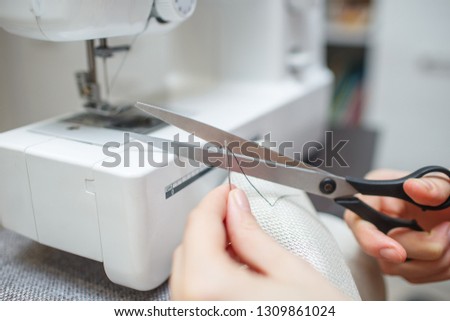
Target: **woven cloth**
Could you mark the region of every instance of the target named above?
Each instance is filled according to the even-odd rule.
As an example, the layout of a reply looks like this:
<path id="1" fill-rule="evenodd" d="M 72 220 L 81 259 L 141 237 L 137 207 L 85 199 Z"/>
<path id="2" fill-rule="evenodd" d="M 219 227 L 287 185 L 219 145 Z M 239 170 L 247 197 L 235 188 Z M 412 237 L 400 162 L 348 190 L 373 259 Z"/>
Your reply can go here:
<path id="1" fill-rule="evenodd" d="M 152 291 L 143 292 L 130 289 L 114 284 L 107 278 L 101 263 L 51 248 L 37 243 L 0 227 L 0 300 L 169 300 L 167 282 Z M 323 226 L 306 194 L 297 190 L 251 178 L 251 182 L 264 197 L 258 193 L 243 175 L 232 174 L 232 183 L 245 190 L 249 198 L 253 212 L 261 226 L 266 231 L 283 246 L 296 255 L 303 257 L 344 293 L 354 299 L 359 299 L 359 295 L 351 274 L 335 241 L 327 229 Z"/>
<path id="2" fill-rule="evenodd" d="M 249 199 L 252 211 L 261 227 L 281 245 L 292 253 L 303 258 L 322 274 L 343 293 L 356 300 L 361 299 L 349 268 L 346 263 L 343 255 L 336 241 L 325 226 L 321 222 L 313 205 L 305 192 L 299 190 L 238 174 L 232 173 L 230 179 L 233 184 L 245 191 Z"/>

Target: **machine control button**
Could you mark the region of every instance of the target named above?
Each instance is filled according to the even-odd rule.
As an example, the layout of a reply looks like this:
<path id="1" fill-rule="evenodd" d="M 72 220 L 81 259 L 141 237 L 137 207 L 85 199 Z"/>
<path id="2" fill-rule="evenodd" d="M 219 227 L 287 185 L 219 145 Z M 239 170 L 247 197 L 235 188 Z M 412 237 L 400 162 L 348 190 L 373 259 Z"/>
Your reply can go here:
<path id="1" fill-rule="evenodd" d="M 174 22 L 181 21 L 191 16 L 195 8 L 197 0 L 155 0 L 155 7 L 158 14 L 161 19 L 168 22 Z"/>

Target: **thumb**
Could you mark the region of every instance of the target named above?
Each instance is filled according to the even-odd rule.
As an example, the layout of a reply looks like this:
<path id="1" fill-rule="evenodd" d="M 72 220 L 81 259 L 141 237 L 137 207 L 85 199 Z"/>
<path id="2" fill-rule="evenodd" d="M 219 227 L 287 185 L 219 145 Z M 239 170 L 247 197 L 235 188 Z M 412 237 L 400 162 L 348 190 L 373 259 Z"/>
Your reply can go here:
<path id="1" fill-rule="evenodd" d="M 443 203 L 447 200 L 450 195 L 450 182 L 448 178 L 443 176 L 438 176 L 437 174 L 433 176 L 427 176 L 420 178 L 416 178 L 408 179 L 404 184 L 404 189 L 407 194 L 416 202 L 423 205 L 437 206 Z"/>
<path id="2" fill-rule="evenodd" d="M 226 224 L 229 238 L 233 249 L 242 262 L 254 270 L 265 275 L 270 275 L 281 279 L 286 277 L 286 275 L 292 275 L 293 272 L 291 267 L 294 265 L 298 268 L 299 263 L 297 258 L 286 250 L 267 234 L 263 231 L 252 214 L 248 200 L 244 192 L 238 189 L 234 189 L 229 194 L 226 220 Z"/>

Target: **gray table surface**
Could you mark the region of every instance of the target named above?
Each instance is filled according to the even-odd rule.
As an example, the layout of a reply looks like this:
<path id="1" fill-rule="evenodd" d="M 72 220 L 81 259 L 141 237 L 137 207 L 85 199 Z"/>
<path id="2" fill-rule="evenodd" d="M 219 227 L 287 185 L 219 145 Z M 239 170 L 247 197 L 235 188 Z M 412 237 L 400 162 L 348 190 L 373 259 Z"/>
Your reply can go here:
<path id="1" fill-rule="evenodd" d="M 167 283 L 152 291 L 141 292 L 114 284 L 107 277 L 104 271 L 102 263 L 45 246 L 15 233 L 0 227 L 0 300 L 103 300 L 108 301 L 119 300 L 164 300 L 168 298 Z"/>

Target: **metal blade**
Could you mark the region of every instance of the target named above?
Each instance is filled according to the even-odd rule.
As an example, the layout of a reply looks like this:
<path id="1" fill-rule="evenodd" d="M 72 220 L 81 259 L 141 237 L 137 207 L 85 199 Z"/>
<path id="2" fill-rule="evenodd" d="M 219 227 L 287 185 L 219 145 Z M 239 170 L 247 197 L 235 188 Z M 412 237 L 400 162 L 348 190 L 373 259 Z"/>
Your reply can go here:
<path id="1" fill-rule="evenodd" d="M 204 164 L 210 167 L 216 167 L 233 171 L 239 173 L 244 173 L 245 175 L 262 179 L 283 185 L 303 190 L 310 193 L 333 199 L 338 197 L 351 196 L 358 192 L 351 185 L 346 182 L 345 178 L 326 173 L 318 172 L 313 169 L 308 169 L 288 166 L 241 155 L 233 155 L 225 153 L 223 148 L 208 148 L 200 147 L 195 144 L 173 141 L 145 135 L 130 133 L 130 137 L 150 144 L 167 152 L 172 153 L 182 158 L 188 158 L 196 162 Z M 324 194 L 320 189 L 320 185 L 323 180 L 332 178 L 336 184 L 336 188 L 334 192 L 329 194 Z"/>
<path id="2" fill-rule="evenodd" d="M 159 107 L 140 102 L 136 102 L 136 107 L 149 114 L 169 124 L 179 128 L 211 143 L 224 148 L 228 148 L 230 152 L 251 157 L 287 165 L 315 170 L 319 170 L 307 165 L 302 162 L 280 154 L 268 148 L 266 148 L 258 144 L 207 124 L 201 122 L 178 114 Z"/>

